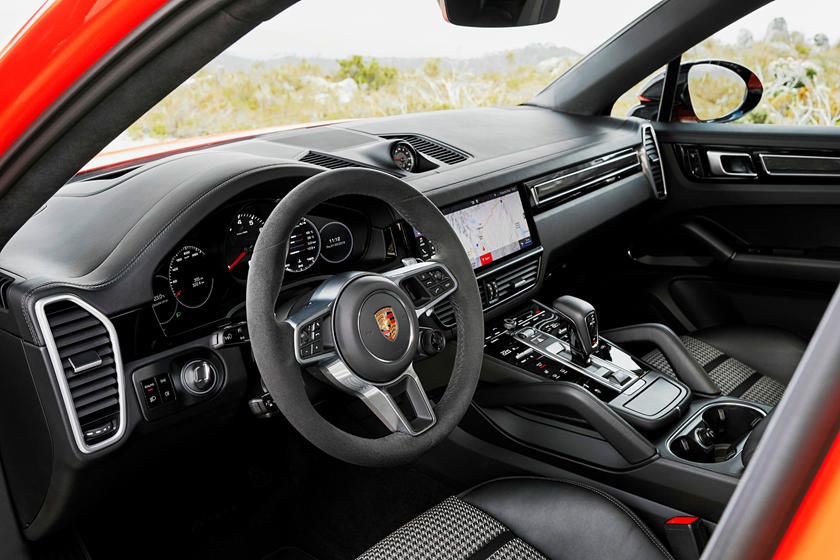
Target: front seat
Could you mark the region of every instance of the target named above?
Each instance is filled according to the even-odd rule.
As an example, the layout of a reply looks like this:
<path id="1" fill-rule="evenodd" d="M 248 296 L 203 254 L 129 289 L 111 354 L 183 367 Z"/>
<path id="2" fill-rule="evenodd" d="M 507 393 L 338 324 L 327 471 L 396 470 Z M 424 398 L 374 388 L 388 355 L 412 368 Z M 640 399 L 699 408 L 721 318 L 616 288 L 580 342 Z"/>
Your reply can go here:
<path id="1" fill-rule="evenodd" d="M 780 400 L 806 348 L 806 343 L 798 337 L 786 331 L 777 328 L 742 325 L 728 325 L 705 329 L 680 337 L 684 345 L 700 364 L 719 388 L 722 394 L 775 407 Z M 667 374 L 674 375 L 673 369 L 659 350 L 653 350 L 641 359 Z"/>
<path id="2" fill-rule="evenodd" d="M 460 495 L 451 497 L 407 523 L 360 556 L 358 560 L 568 560 L 604 559 L 619 560 L 672 559 L 671 555 L 639 518 L 620 502 L 602 491 L 577 483 L 534 478 L 508 478 L 485 483 Z"/>

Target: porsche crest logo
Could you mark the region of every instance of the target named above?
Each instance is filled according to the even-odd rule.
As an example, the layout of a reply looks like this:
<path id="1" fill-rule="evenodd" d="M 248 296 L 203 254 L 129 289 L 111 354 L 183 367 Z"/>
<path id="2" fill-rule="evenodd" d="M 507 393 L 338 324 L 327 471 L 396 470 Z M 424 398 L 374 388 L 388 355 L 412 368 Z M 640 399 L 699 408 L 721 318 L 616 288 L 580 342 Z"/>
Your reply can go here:
<path id="1" fill-rule="evenodd" d="M 398 322 L 392 307 L 388 306 L 377 310 L 374 315 L 382 335 L 388 340 L 393 341 L 396 339 L 398 332 Z"/>

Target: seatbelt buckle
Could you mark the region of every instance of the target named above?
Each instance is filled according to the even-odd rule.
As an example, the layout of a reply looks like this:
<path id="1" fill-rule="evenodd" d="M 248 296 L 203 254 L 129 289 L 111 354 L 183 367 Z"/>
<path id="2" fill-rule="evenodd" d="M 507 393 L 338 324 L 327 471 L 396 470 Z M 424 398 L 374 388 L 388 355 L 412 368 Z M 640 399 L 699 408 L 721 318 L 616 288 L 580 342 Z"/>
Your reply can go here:
<path id="1" fill-rule="evenodd" d="M 708 531 L 702 520 L 698 517 L 681 516 L 668 519 L 665 524 L 665 533 L 670 550 L 677 560 L 698 560 L 704 549 L 709 537 Z"/>

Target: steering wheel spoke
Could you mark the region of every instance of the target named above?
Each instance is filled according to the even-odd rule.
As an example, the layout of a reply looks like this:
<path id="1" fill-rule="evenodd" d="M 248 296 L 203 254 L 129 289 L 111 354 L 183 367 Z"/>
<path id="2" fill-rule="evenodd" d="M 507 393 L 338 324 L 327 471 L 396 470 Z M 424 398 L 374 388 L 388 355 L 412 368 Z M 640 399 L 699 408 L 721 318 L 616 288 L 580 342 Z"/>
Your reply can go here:
<path id="1" fill-rule="evenodd" d="M 454 294 L 459 287 L 455 277 L 444 263 L 434 260 L 412 263 L 384 274 L 384 276 L 392 280 L 409 294 L 414 302 L 418 318 L 427 313 L 442 301 Z"/>
<path id="2" fill-rule="evenodd" d="M 341 359 L 333 359 L 323 364 L 320 369 L 324 377 L 331 383 L 343 391 L 360 399 L 386 427 L 391 432 L 399 432 L 414 436 L 418 436 L 432 427 L 436 421 L 435 413 L 419 378 L 411 365 L 393 381 L 386 383 L 373 383 L 361 378 L 351 371 Z"/>

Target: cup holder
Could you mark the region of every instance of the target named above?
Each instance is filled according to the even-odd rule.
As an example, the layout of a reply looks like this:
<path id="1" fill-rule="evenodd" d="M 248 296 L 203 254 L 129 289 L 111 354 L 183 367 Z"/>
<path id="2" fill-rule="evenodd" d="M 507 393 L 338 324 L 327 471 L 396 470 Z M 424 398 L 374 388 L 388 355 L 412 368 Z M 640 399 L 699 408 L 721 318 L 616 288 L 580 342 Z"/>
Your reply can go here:
<path id="1" fill-rule="evenodd" d="M 739 453 L 743 443 L 751 431 L 764 417 L 765 413 L 759 409 L 748 405 L 727 403 L 712 405 L 702 410 L 701 414 L 695 416 L 683 426 L 669 444 L 669 450 L 675 455 L 685 460 L 697 463 L 721 463 L 731 460 Z"/>

